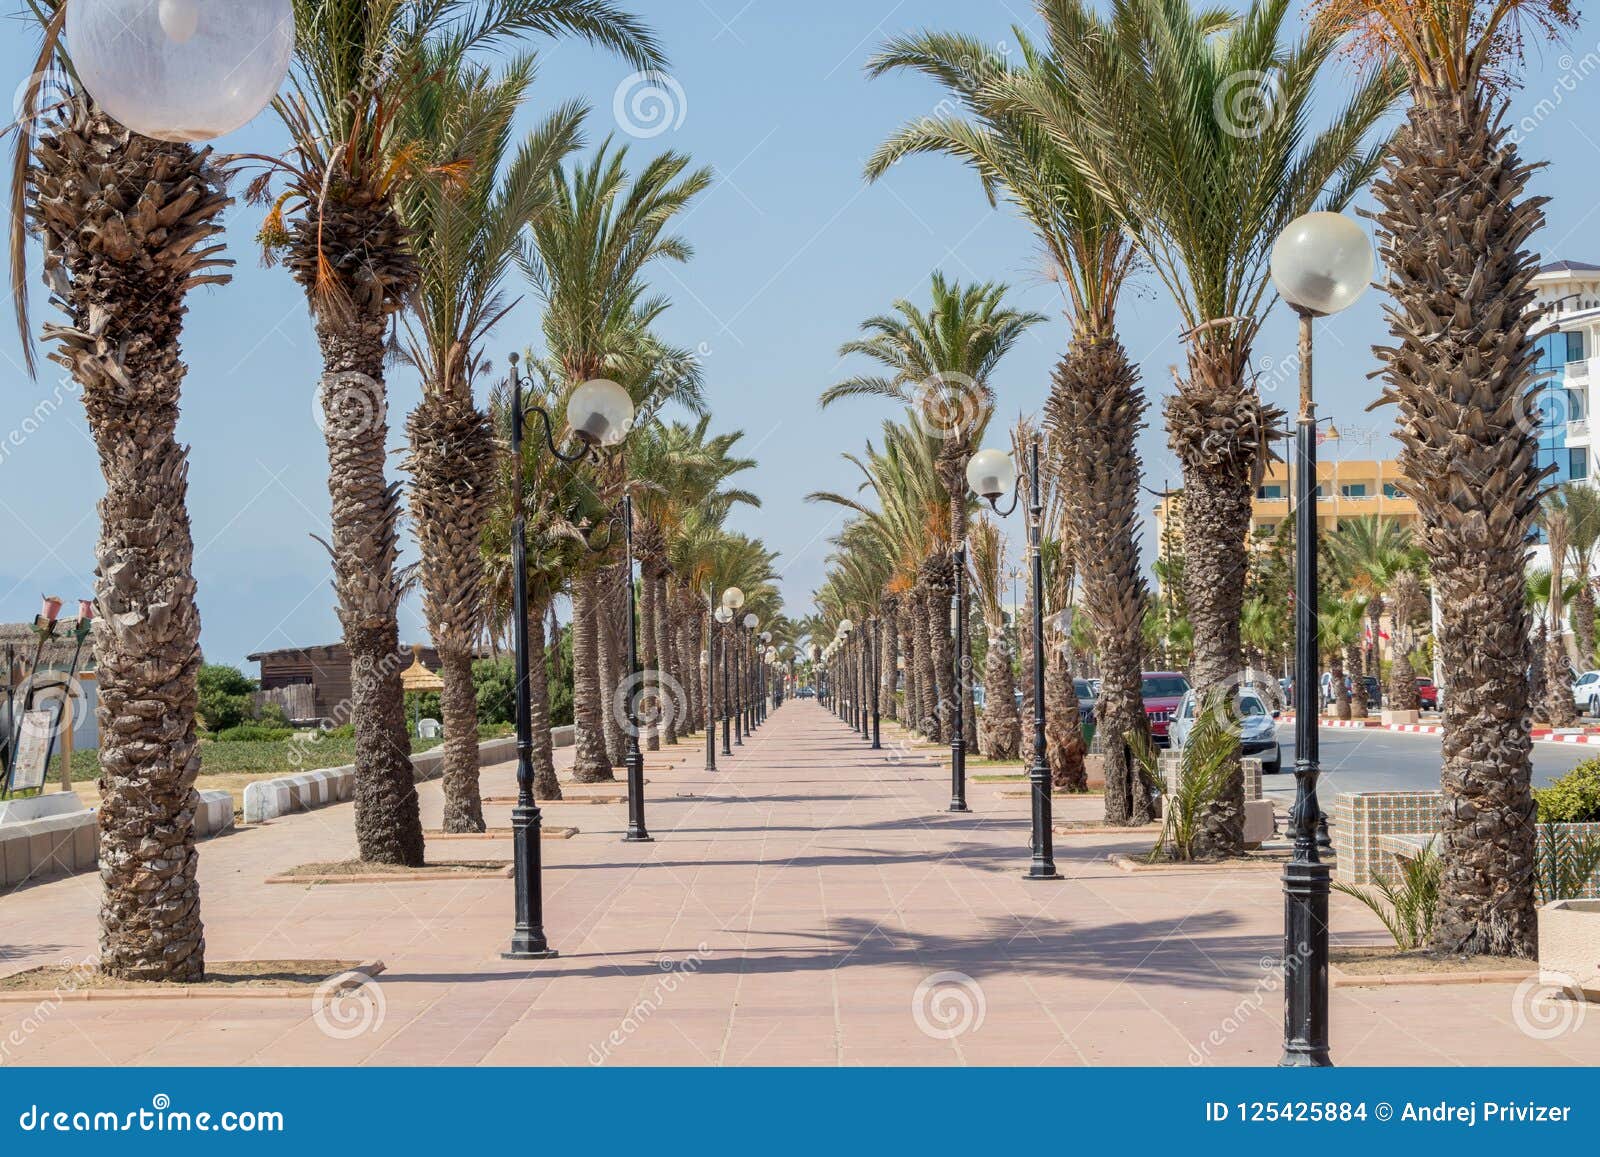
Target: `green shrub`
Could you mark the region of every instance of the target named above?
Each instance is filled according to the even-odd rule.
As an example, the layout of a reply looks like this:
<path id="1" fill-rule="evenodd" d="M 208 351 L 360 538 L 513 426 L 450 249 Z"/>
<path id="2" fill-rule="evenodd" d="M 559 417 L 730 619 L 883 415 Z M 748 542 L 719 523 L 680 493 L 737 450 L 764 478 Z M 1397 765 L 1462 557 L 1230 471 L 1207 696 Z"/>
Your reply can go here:
<path id="1" fill-rule="evenodd" d="M 1540 903 L 1580 897 L 1600 865 L 1600 836 L 1575 836 L 1569 828 L 1558 825 L 1546 828 L 1538 846 L 1536 864 L 1536 882 Z"/>
<path id="2" fill-rule="evenodd" d="M 413 691 L 405 693 L 405 712 L 408 723 L 425 718 L 429 718 L 442 721 L 442 710 L 439 693 L 435 691 Z"/>
<path id="3" fill-rule="evenodd" d="M 1600 822 L 1600 757 L 1578 765 L 1547 788 L 1535 790 L 1539 821 L 1543 823 L 1573 823 Z"/>
<path id="4" fill-rule="evenodd" d="M 512 660 L 508 657 L 475 660 L 472 670 L 480 726 L 510 722 L 514 719 L 515 701 L 515 679 Z"/>
<path id="5" fill-rule="evenodd" d="M 282 707 L 275 703 L 269 702 L 262 705 L 254 720 L 256 725 L 275 729 L 286 729 L 293 730 L 291 724 Z"/>
<path id="6" fill-rule="evenodd" d="M 199 698 L 197 712 L 203 728 L 208 731 L 217 732 L 240 725 L 251 718 L 253 706 L 252 696 L 257 684 L 235 667 L 219 664 L 204 664 L 199 672 L 198 681 Z"/>
<path id="7" fill-rule="evenodd" d="M 223 743 L 248 742 L 277 742 L 289 739 L 293 734 L 292 729 L 266 727 L 250 724 L 244 724 L 219 731 L 216 736 L 216 742 Z"/>
<path id="8" fill-rule="evenodd" d="M 1332 883 L 1335 889 L 1360 901 L 1378 916 L 1390 933 L 1397 949 L 1411 952 L 1429 943 L 1437 914 L 1443 863 L 1430 841 L 1415 858 L 1399 858 L 1400 877 L 1396 883 L 1380 878 L 1371 889 L 1356 887 L 1336 880 Z"/>

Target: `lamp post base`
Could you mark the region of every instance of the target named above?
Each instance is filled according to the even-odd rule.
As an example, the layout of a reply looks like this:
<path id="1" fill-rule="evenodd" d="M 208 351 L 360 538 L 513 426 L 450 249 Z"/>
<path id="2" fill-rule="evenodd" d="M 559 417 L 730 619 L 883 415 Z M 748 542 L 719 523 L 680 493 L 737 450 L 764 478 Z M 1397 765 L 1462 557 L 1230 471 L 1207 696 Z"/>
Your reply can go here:
<path id="1" fill-rule="evenodd" d="M 953 800 L 947 810 L 952 813 L 967 813 L 971 811 L 970 807 L 964 802 L 959 800 Z"/>
<path id="2" fill-rule="evenodd" d="M 514 941 L 511 949 L 500 954 L 501 959 L 516 960 L 537 960 L 555 958 L 559 956 L 559 951 L 548 948 L 521 948 Z"/>
<path id="3" fill-rule="evenodd" d="M 630 832 L 623 836 L 621 842 L 632 843 L 654 842 L 653 837 L 646 833 L 634 833 Z"/>
<path id="4" fill-rule="evenodd" d="M 1328 919 L 1332 869 L 1326 863 L 1295 860 L 1285 865 L 1282 878 L 1285 907 L 1284 963 L 1285 1016 L 1285 1045 L 1280 1067 L 1331 1067 L 1328 1014 L 1329 979 L 1328 962 Z"/>
<path id="5" fill-rule="evenodd" d="M 1052 870 L 1040 870 L 1030 869 L 1030 871 L 1024 874 L 1022 878 L 1027 881 L 1040 881 L 1061 880 L 1065 878 L 1059 873 Z"/>

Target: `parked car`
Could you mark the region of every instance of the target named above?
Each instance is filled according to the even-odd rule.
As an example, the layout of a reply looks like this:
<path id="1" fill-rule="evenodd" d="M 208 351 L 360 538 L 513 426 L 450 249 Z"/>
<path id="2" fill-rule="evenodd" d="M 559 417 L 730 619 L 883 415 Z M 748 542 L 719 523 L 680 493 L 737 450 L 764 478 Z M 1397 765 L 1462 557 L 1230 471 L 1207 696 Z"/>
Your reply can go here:
<path id="1" fill-rule="evenodd" d="M 1264 774 L 1278 774 L 1282 768 L 1282 752 L 1276 729 L 1279 712 L 1270 710 L 1260 695 L 1253 690 L 1245 689 L 1234 700 L 1234 729 L 1239 738 L 1241 754 L 1261 759 Z M 1181 748 L 1193 732 L 1197 713 L 1197 695 L 1192 689 L 1184 695 L 1174 713 L 1170 728 L 1171 741 L 1174 748 Z"/>
<path id="2" fill-rule="evenodd" d="M 1600 716 L 1600 671 L 1592 670 L 1583 673 L 1574 681 L 1572 692 L 1575 705 L 1580 712 L 1585 712 L 1593 716 Z"/>
<path id="3" fill-rule="evenodd" d="M 1168 745 L 1168 732 L 1172 714 L 1185 693 L 1191 689 L 1188 680 L 1179 672 L 1143 672 L 1142 677 L 1142 698 L 1153 741 L 1159 746 Z"/>
<path id="4" fill-rule="evenodd" d="M 797 698 L 804 699 L 814 698 L 816 694 L 815 690 L 809 686 L 802 686 L 797 693 Z"/>
<path id="5" fill-rule="evenodd" d="M 1439 707 L 1439 690 L 1430 677 L 1417 677 L 1416 682 L 1419 706 L 1424 710 L 1437 711 Z"/>
<path id="6" fill-rule="evenodd" d="M 1088 725 L 1094 721 L 1097 694 L 1090 680 L 1076 678 L 1074 684 L 1081 724 Z"/>
<path id="7" fill-rule="evenodd" d="M 1363 676 L 1362 679 L 1366 692 L 1368 708 L 1375 709 L 1381 707 L 1381 689 L 1378 679 L 1374 676 Z M 1335 702 L 1330 673 L 1324 671 L 1321 681 L 1321 691 L 1322 705 L 1325 709 Z M 1351 676 L 1347 673 L 1344 678 L 1346 695 L 1353 698 L 1354 692 L 1354 684 Z"/>

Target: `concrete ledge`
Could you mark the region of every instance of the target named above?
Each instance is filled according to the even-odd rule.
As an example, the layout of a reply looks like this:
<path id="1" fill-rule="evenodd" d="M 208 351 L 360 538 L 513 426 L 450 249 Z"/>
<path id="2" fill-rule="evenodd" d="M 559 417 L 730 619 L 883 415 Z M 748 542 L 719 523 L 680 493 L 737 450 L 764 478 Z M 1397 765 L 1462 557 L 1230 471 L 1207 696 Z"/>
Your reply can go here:
<path id="1" fill-rule="evenodd" d="M 233 799 L 230 792 L 223 790 L 199 791 L 199 805 L 196 810 L 195 827 L 197 837 L 210 838 L 232 830 L 235 825 Z"/>
<path id="2" fill-rule="evenodd" d="M 354 786 L 354 765 L 345 765 L 298 774 L 257 781 L 246 786 L 244 794 L 244 818 L 247 823 L 258 823 L 352 799 Z M 479 744 L 478 759 L 480 767 L 513 759 L 516 753 L 516 739 L 508 737 L 485 741 Z M 420 783 L 442 776 L 443 747 L 439 747 L 412 757 L 414 780 Z"/>
<path id="3" fill-rule="evenodd" d="M 0 886 L 15 888 L 32 881 L 93 870 L 97 865 L 97 814 L 91 810 L 82 810 L 23 822 L 9 823 L 0 829 Z"/>
<path id="4" fill-rule="evenodd" d="M 73 792 L 54 792 L 31 797 L 0 802 L 0 827 L 86 810 L 82 800 Z"/>

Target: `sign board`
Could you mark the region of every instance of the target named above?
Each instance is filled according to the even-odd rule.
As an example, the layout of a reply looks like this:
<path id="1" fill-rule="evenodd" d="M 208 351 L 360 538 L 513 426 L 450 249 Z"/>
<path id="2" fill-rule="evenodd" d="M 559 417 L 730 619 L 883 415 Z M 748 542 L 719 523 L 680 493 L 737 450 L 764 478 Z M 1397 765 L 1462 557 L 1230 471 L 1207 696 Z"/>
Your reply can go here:
<path id="1" fill-rule="evenodd" d="M 12 792 L 42 788 L 45 782 L 47 763 L 62 705 L 61 700 L 49 700 L 43 707 L 24 713 L 9 787 Z"/>

